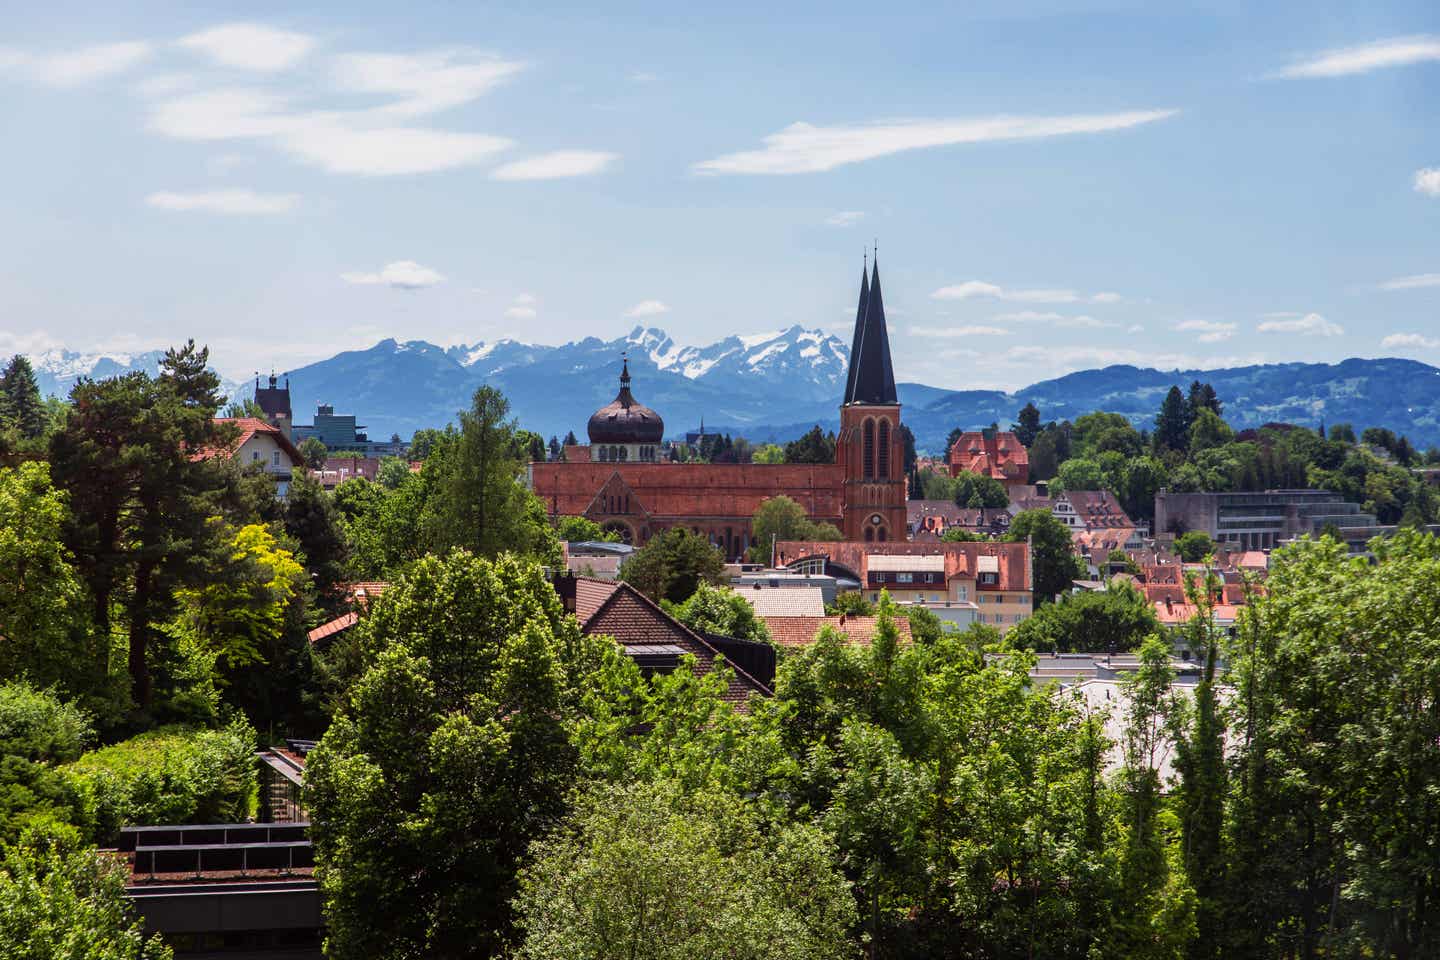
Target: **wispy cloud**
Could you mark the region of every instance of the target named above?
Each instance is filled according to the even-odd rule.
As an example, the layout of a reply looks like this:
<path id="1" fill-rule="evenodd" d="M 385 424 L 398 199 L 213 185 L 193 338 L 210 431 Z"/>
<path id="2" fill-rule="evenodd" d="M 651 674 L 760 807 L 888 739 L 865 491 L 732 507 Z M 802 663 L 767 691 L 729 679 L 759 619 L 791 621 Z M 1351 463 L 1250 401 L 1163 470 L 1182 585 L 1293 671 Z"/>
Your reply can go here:
<path id="1" fill-rule="evenodd" d="M 1376 70 L 1430 61 L 1440 60 L 1440 38 L 1429 34 L 1385 39 L 1358 45 L 1334 49 L 1306 56 L 1289 66 L 1277 71 L 1272 75 L 1289 78 L 1326 78 L 1368 73 Z"/>
<path id="2" fill-rule="evenodd" d="M 1054 321 L 1057 327 L 1099 329 L 1119 327 L 1118 322 L 1102 319 L 1087 315 L 1079 315 L 1077 316 L 1063 316 Z"/>
<path id="3" fill-rule="evenodd" d="M 1013 334 L 1013 330 L 997 326 L 979 325 L 965 325 L 953 327 L 909 327 L 909 333 L 913 336 L 939 338 L 959 338 L 979 336 L 1008 336 Z"/>
<path id="4" fill-rule="evenodd" d="M 1416 333 L 1399 333 L 1388 335 L 1382 339 L 1381 344 L 1382 348 L 1416 348 L 1431 349 L 1440 348 L 1440 338 L 1435 338 Z"/>
<path id="5" fill-rule="evenodd" d="M 1174 329 L 1181 332 L 1194 332 L 1199 334 L 1197 341 L 1201 343 L 1213 343 L 1225 341 L 1232 337 L 1237 327 L 1237 323 L 1199 319 L 1183 320 L 1176 324 Z"/>
<path id="6" fill-rule="evenodd" d="M 513 306 L 506 309 L 504 313 L 505 317 L 511 319 L 534 319 L 537 315 L 537 311 L 534 307 L 524 306 Z"/>
<path id="7" fill-rule="evenodd" d="M 1341 325 L 1328 320 L 1318 313 L 1311 312 L 1304 314 L 1267 314 L 1257 328 L 1261 333 L 1286 333 L 1325 337 L 1341 336 L 1345 331 Z"/>
<path id="8" fill-rule="evenodd" d="M 662 301 L 654 299 L 640 301 L 625 312 L 625 316 L 631 318 L 638 318 L 656 316 L 670 312 L 670 308 Z"/>
<path id="9" fill-rule="evenodd" d="M 316 44 L 312 37 L 255 23 L 227 23 L 185 36 L 178 41 L 180 46 L 205 56 L 221 66 L 259 72 L 273 72 L 291 67 L 306 57 Z"/>
<path id="10" fill-rule="evenodd" d="M 1108 291 L 1104 291 L 1095 294 L 1090 298 L 1092 303 L 1101 304 L 1109 304 L 1121 302 L 1123 298 L 1120 294 Z"/>
<path id="11" fill-rule="evenodd" d="M 538 298 L 532 294 L 526 292 L 522 292 L 514 297 L 512 302 L 516 304 L 527 305 L 532 305 L 538 302 Z"/>
<path id="12" fill-rule="evenodd" d="M 1017 322 L 1021 323 L 1032 322 L 1052 322 L 1064 319 L 1064 315 L 1056 312 L 1020 311 L 995 315 L 991 319 L 997 322 Z"/>
<path id="13" fill-rule="evenodd" d="M 1440 287 L 1440 273 L 1428 273 L 1397 278 L 1379 283 L 1379 289 L 1387 291 L 1398 291 L 1425 288 Z"/>
<path id="14" fill-rule="evenodd" d="M 1098 303 L 1113 303 L 1122 298 L 1117 294 L 1108 292 L 1089 297 L 1070 289 L 1041 288 L 1019 289 L 1008 288 L 983 281 L 973 280 L 958 284 L 942 287 L 932 292 L 931 298 L 938 300 L 962 300 L 986 298 L 1015 302 L 1046 304 L 1075 303 L 1087 300 Z M 1017 314 L 1018 319 L 1032 318 L 1025 314 Z"/>
<path id="15" fill-rule="evenodd" d="M 533 156 L 501 165 L 490 174 L 491 179 L 505 181 L 524 181 L 557 179 L 592 175 L 602 171 L 617 159 L 617 154 L 599 151 L 573 150 L 563 150 Z"/>
<path id="16" fill-rule="evenodd" d="M 913 120 L 822 127 L 800 121 L 764 138 L 763 149 L 731 153 L 694 164 L 691 170 L 703 174 L 797 174 L 829 171 L 838 167 L 910 150 L 967 143 L 1037 139 L 1076 134 L 1107 132 L 1139 126 L 1175 115 L 1179 111 L 1166 109 L 1110 113 L 1031 117 L 1004 115 L 965 119 Z"/>
<path id="17" fill-rule="evenodd" d="M 75 87 L 126 71 L 136 66 L 151 55 L 153 47 L 149 42 L 133 41 L 89 46 L 66 52 L 40 55 L 9 48 L 0 48 L 0 69 L 18 70 L 43 85 L 64 88 Z"/>
<path id="18" fill-rule="evenodd" d="M 1440 197 L 1440 168 L 1425 168 L 1417 171 L 1414 176 L 1413 184 L 1415 191 L 1434 197 Z"/>
<path id="19" fill-rule="evenodd" d="M 340 278 L 348 283 L 360 285 L 387 285 L 396 289 L 414 290 L 433 286 L 443 281 L 444 277 L 436 271 L 410 260 L 391 262 L 375 273 L 358 272 L 343 273 Z"/>
<path id="20" fill-rule="evenodd" d="M 224 190 L 193 192 L 160 191 L 152 193 L 145 198 L 147 205 L 160 209 L 175 211 L 197 211 L 233 215 L 269 215 L 286 213 L 294 210 L 301 200 L 299 194 L 271 194 L 259 193 L 246 189 L 228 189 Z"/>
<path id="21" fill-rule="evenodd" d="M 356 53 L 339 55 L 331 59 L 331 80 L 338 88 L 347 92 L 387 96 L 395 99 L 372 109 L 377 114 L 408 118 L 428 115 L 474 101 L 526 68 L 523 62 L 482 55 L 470 55 L 448 50 L 408 54 L 390 53 Z"/>
<path id="22" fill-rule="evenodd" d="M 836 227 L 847 227 L 852 226 L 859 222 L 865 215 L 863 211 L 839 211 L 827 217 L 824 221 L 826 225 Z"/>

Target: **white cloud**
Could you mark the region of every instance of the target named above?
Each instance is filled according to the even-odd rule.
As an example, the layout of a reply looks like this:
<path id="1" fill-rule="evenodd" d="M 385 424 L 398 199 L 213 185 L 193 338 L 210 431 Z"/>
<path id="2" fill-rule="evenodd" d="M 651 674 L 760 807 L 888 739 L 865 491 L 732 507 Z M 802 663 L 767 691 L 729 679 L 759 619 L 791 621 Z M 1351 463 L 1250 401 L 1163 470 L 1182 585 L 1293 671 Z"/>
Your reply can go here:
<path id="1" fill-rule="evenodd" d="M 522 62 L 443 51 L 408 54 L 380 53 L 343 54 L 333 58 L 331 76 L 336 86 L 348 92 L 385 95 L 400 98 L 374 109 L 374 113 L 405 117 L 418 117 L 459 106 L 479 98 L 525 68 Z"/>
<path id="2" fill-rule="evenodd" d="M 279 139 L 281 149 L 295 158 L 332 173 L 379 176 L 427 173 L 447 170 L 483 162 L 514 145 L 510 139 L 490 135 L 408 127 L 356 129 L 337 122 L 304 125 Z"/>
<path id="3" fill-rule="evenodd" d="M 561 150 L 529 157 L 501 165 L 490 174 L 491 179 L 506 181 L 522 181 L 555 179 L 591 175 L 602 171 L 617 158 L 617 154 L 598 151 L 574 150 Z"/>
<path id="4" fill-rule="evenodd" d="M 524 306 L 514 306 L 509 308 L 504 312 L 504 316 L 511 319 L 531 319 L 537 316 L 536 308 Z"/>
<path id="5" fill-rule="evenodd" d="M 824 222 L 827 226 L 844 227 L 851 226 L 859 222 L 865 215 L 863 211 L 839 211 L 827 217 Z"/>
<path id="6" fill-rule="evenodd" d="M 645 71 L 634 71 L 628 76 L 632 83 L 647 84 L 653 82 L 658 79 L 657 75 L 653 73 Z"/>
<path id="7" fill-rule="evenodd" d="M 300 202 L 299 194 L 264 194 L 245 189 L 220 190 L 184 193 L 168 191 L 155 192 L 146 197 L 146 202 L 149 206 L 172 211 L 198 211 L 234 215 L 277 214 L 291 212 Z"/>
<path id="8" fill-rule="evenodd" d="M 728 154 L 693 165 L 692 171 L 704 174 L 791 174 L 829 171 L 837 167 L 914 149 L 966 143 L 1046 138 L 1071 134 L 1104 132 L 1129 128 L 1170 117 L 1179 111 L 1167 110 L 1033 117 L 1003 115 L 973 119 L 917 120 L 825 127 L 799 122 L 765 138 L 763 149 Z"/>
<path id="9" fill-rule="evenodd" d="M 1342 335 L 1344 331 L 1342 326 L 1326 319 L 1321 315 L 1314 312 L 1302 315 L 1267 314 L 1265 319 L 1258 325 L 1257 331 L 1267 333 L 1296 333 L 1314 336 L 1329 337 Z"/>
<path id="10" fill-rule="evenodd" d="M 1022 345 L 1009 348 L 1001 357 L 1004 362 L 1023 370 L 1033 377 L 1040 371 L 1047 371 L 1055 375 L 1082 369 L 1122 364 L 1165 370 L 1211 369 L 1262 363 L 1266 360 L 1262 355 L 1204 357 L 1180 353 L 1157 352 L 1152 349 L 1107 348 L 1084 345 Z"/>
<path id="11" fill-rule="evenodd" d="M 1080 295 L 1072 290 L 1058 289 L 1037 289 L 1015 290 L 1003 288 L 997 285 L 981 281 L 968 281 L 964 283 L 939 288 L 930 295 L 932 299 L 943 300 L 963 300 L 982 297 L 1018 302 L 1045 303 L 1071 303 L 1081 299 Z"/>
<path id="12" fill-rule="evenodd" d="M 1440 338 L 1434 338 L 1415 333 L 1400 333 L 1385 336 L 1381 342 L 1383 348 L 1418 348 L 1431 349 L 1440 348 Z"/>
<path id="13" fill-rule="evenodd" d="M 17 69 L 25 72 L 36 81 L 45 85 L 64 88 L 75 87 L 131 69 L 151 55 L 153 48 L 148 42 L 134 41 L 90 46 L 58 54 L 37 55 L 18 50 L 0 48 L 0 69 Z"/>
<path id="14" fill-rule="evenodd" d="M 909 333 L 913 336 L 939 338 L 957 338 L 979 336 L 1007 336 L 1012 335 L 1013 331 L 1002 327 L 982 325 L 968 325 L 953 327 L 909 327 Z"/>
<path id="15" fill-rule="evenodd" d="M 528 305 L 532 305 L 538 302 L 538 298 L 527 292 L 522 292 L 513 298 L 514 304 Z"/>
<path id="16" fill-rule="evenodd" d="M 209 173 L 216 176 L 222 176 L 250 163 L 252 159 L 242 154 L 222 154 L 207 159 L 206 168 Z"/>
<path id="17" fill-rule="evenodd" d="M 223 66 L 258 72 L 274 72 L 293 66 L 305 57 L 315 46 L 314 39 L 306 35 L 253 23 L 228 23 L 182 37 L 178 42 L 181 46 L 205 56 Z"/>
<path id="18" fill-rule="evenodd" d="M 1395 291 L 1435 287 L 1440 286 L 1440 273 L 1429 273 L 1398 278 L 1383 282 L 1379 285 L 1379 289 L 1387 291 Z"/>
<path id="19" fill-rule="evenodd" d="M 186 73 L 164 73 L 150 76 L 137 82 L 134 89 L 139 95 L 150 98 L 174 95 L 193 88 L 198 85 L 198 80 L 194 75 Z"/>
<path id="20" fill-rule="evenodd" d="M 413 290 L 432 286 L 443 281 L 444 277 L 433 269 L 421 265 L 413 261 L 393 261 L 375 273 L 353 272 L 341 274 L 341 279 L 348 283 L 360 285 L 387 285 L 398 289 Z"/>
<path id="21" fill-rule="evenodd" d="M 1415 172 L 1413 186 L 1416 191 L 1433 197 L 1440 197 L 1440 168 L 1425 168 Z"/>
<path id="22" fill-rule="evenodd" d="M 1183 332 L 1196 332 L 1200 334 L 1196 340 L 1201 343 L 1213 343 L 1220 342 L 1230 339 L 1236 330 L 1237 324 L 1233 322 L 1226 322 L 1197 319 L 1180 321 L 1175 326 L 1175 330 Z"/>
<path id="23" fill-rule="evenodd" d="M 1367 73 L 1375 70 L 1440 59 L 1440 37 L 1424 35 L 1384 39 L 1359 45 L 1335 49 L 1312 55 L 1278 71 L 1275 75 L 1290 78 L 1325 78 Z"/>
<path id="24" fill-rule="evenodd" d="M 1145 328 L 1143 324 L 1135 323 L 1127 327 L 1127 333 L 1135 334 L 1143 332 Z"/>
<path id="25" fill-rule="evenodd" d="M 667 313 L 671 310 L 665 303 L 659 300 L 650 299 L 639 302 L 625 312 L 626 317 L 635 318 L 655 316 Z"/>
<path id="26" fill-rule="evenodd" d="M 1061 317 L 1054 322 L 1057 327 L 1074 328 L 1084 328 L 1097 329 L 1118 327 L 1118 323 L 1108 320 L 1104 320 L 1087 315 Z"/>
<path id="27" fill-rule="evenodd" d="M 991 319 L 997 322 L 1053 322 L 1063 319 L 1064 315 L 1054 312 L 1020 311 L 995 315 Z"/>
<path id="28" fill-rule="evenodd" d="M 1114 292 L 1106 291 L 1094 294 L 1091 298 L 1091 302 L 1099 304 L 1108 304 L 1121 302 L 1123 298 L 1120 294 Z"/>

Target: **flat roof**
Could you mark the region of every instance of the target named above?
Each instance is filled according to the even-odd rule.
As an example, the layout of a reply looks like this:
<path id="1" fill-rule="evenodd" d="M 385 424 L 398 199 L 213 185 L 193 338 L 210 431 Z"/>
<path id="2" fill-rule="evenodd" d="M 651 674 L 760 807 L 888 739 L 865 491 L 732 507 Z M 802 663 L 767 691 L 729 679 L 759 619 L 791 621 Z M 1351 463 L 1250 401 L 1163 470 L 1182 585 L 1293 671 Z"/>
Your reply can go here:
<path id="1" fill-rule="evenodd" d="M 914 556 L 899 554 L 868 554 L 866 558 L 867 567 L 870 571 L 885 572 L 945 572 L 945 557 L 941 555 L 926 555 Z"/>

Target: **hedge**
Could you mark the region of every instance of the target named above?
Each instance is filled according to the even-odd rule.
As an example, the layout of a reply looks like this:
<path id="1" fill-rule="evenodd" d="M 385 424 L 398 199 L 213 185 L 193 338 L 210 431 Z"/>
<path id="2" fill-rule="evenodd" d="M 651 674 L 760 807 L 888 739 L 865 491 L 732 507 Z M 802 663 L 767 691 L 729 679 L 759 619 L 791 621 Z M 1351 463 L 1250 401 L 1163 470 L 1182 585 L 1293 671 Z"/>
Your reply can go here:
<path id="1" fill-rule="evenodd" d="M 112 836 L 123 825 L 243 822 L 254 814 L 258 796 L 255 730 L 246 722 L 240 721 L 216 730 L 166 726 L 90 753 L 61 769 L 80 797 L 83 824 L 97 840 Z"/>

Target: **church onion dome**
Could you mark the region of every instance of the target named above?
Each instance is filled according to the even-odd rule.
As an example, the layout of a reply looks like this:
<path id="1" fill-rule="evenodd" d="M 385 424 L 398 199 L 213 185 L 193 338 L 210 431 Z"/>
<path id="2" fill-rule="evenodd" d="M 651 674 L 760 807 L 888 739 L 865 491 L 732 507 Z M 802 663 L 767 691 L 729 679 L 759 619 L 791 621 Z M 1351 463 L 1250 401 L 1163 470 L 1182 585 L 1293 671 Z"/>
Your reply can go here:
<path id="1" fill-rule="evenodd" d="M 660 416 L 653 410 L 637 402 L 631 393 L 628 360 L 623 364 L 619 392 L 615 400 L 595 412 L 588 421 L 588 436 L 591 444 L 658 444 L 662 441 L 664 425 Z"/>

